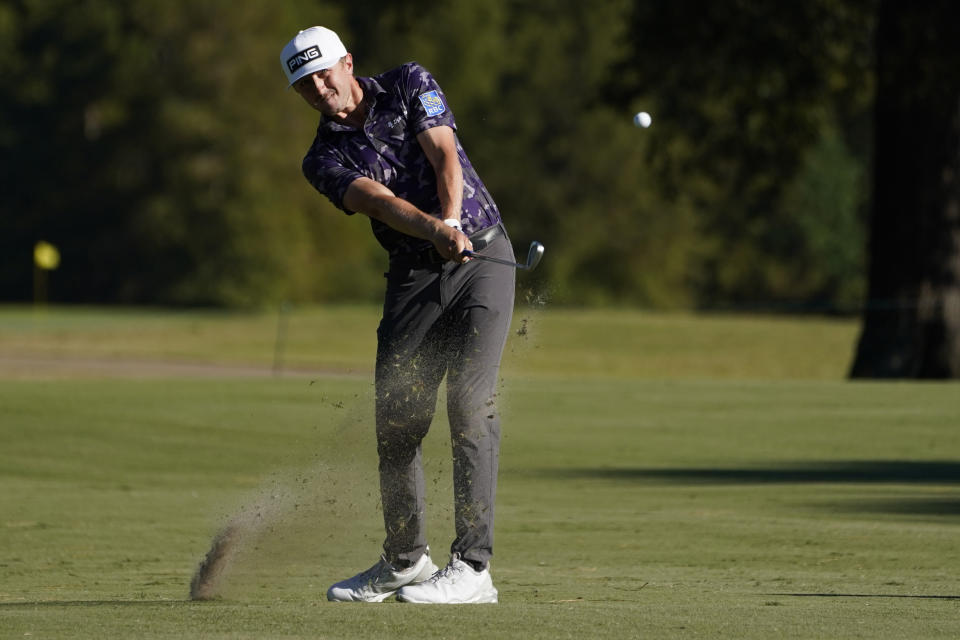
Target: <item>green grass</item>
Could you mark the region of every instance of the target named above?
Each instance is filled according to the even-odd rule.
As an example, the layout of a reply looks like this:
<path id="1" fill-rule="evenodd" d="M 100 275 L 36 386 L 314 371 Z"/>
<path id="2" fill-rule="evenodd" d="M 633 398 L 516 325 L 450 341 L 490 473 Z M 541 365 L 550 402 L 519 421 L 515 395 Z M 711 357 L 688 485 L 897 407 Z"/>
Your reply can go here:
<path id="1" fill-rule="evenodd" d="M 14 352 L 20 367 L 0 382 L 0 637 L 428 638 L 775 637 L 953 638 L 960 633 L 957 533 L 960 526 L 960 396 L 954 383 L 849 383 L 841 380 L 855 335 L 854 322 L 539 310 L 511 340 L 503 387 L 504 425 L 494 575 L 502 603 L 494 607 L 427 607 L 329 604 L 322 598 L 327 585 L 375 561 L 381 539 L 376 493 L 368 368 L 370 309 L 341 309 L 293 314 L 289 334 L 306 369 L 356 368 L 351 375 L 264 376 L 183 378 L 148 375 L 119 378 L 100 368 L 95 378 L 26 370 L 31 357 L 53 357 L 67 343 L 71 357 L 256 364 L 254 343 L 270 351 L 271 317 L 50 309 L 41 327 L 25 309 L 0 311 L 0 360 Z M 217 529 L 238 513 L 253 525 L 221 585 L 222 600 L 198 603 L 186 600 L 189 578 Z M 442 561 L 451 536 L 449 457 L 442 412 L 427 443 L 433 553 Z M 248 351 L 222 355 L 214 340 Z M 312 318 L 332 343 L 308 332 Z M 358 355 L 350 355 L 340 338 L 357 341 Z M 193 326 L 210 339 L 194 342 Z"/>
<path id="2" fill-rule="evenodd" d="M 504 362 L 505 371 L 515 375 L 656 378 L 843 379 L 850 363 L 859 326 L 855 320 L 766 316 L 721 315 L 699 316 L 687 313 L 661 313 L 615 310 L 544 310 L 538 307 L 518 309 Z M 379 309 L 367 306 L 342 306 L 329 308 L 292 309 L 282 316 L 278 313 L 191 312 L 81 308 L 37 310 L 25 307 L 0 307 L 0 363 L 19 376 L 43 377 L 45 361 L 54 360 L 80 375 L 87 360 L 210 363 L 272 372 L 278 353 L 284 370 L 369 374 L 372 370 Z"/>

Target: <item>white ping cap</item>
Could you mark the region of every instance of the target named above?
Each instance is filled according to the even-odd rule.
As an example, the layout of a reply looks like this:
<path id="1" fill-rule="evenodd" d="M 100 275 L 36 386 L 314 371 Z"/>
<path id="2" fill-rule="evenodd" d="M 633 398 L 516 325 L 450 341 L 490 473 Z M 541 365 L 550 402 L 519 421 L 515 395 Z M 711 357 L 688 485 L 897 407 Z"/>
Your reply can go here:
<path id="1" fill-rule="evenodd" d="M 337 34 L 331 30 L 320 26 L 314 26 L 299 32 L 283 49 L 281 53 L 281 63 L 290 86 L 303 77 L 331 67 L 348 53 Z"/>

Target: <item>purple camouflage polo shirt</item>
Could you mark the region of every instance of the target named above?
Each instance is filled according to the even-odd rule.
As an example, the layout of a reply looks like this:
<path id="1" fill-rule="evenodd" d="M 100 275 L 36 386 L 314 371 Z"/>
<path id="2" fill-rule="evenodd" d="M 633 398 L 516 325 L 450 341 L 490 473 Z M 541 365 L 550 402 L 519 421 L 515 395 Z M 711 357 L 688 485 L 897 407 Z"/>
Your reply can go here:
<path id="1" fill-rule="evenodd" d="M 369 109 L 363 131 L 343 125 L 325 117 L 321 121 L 314 142 L 304 159 L 302 167 L 305 177 L 336 206 L 349 214 L 355 213 L 344 208 L 343 198 L 348 186 L 357 178 L 367 177 L 387 186 L 395 195 L 408 201 L 421 210 L 439 217 L 441 213 L 435 172 L 416 138 L 417 134 L 432 127 L 447 125 L 456 131 L 455 119 L 442 91 L 430 73 L 417 63 L 410 62 L 373 78 L 357 77 Z M 474 169 L 457 138 L 456 145 L 462 169 L 464 186 L 461 219 L 464 233 L 471 234 L 500 222 L 499 210 Z M 373 232 L 380 244 L 393 256 L 419 251 L 433 245 L 429 241 L 408 236 L 371 217 Z"/>

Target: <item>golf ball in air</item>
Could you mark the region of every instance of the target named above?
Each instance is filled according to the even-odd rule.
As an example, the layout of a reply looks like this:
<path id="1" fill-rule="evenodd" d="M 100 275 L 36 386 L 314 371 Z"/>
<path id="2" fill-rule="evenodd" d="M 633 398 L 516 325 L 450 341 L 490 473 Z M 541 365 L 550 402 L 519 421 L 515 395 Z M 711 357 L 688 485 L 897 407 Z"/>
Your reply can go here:
<path id="1" fill-rule="evenodd" d="M 649 113 L 643 111 L 638 113 L 633 117 L 633 122 L 636 127 L 643 128 L 649 128 L 652 122 L 652 118 Z"/>

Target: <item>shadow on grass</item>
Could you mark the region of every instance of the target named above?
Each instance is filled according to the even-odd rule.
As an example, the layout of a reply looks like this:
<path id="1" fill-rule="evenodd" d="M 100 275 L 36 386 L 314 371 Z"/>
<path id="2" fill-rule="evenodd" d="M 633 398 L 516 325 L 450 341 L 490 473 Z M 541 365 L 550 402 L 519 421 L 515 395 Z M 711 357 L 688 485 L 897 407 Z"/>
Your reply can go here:
<path id="1" fill-rule="evenodd" d="M 897 515 L 926 517 L 927 516 L 941 516 L 960 517 L 960 500 L 945 498 L 931 498 L 927 496 L 921 497 L 904 497 L 896 499 L 874 500 L 860 500 L 854 503 L 825 505 L 827 508 L 840 509 L 846 512 L 873 513 L 881 513 Z"/>
<path id="2" fill-rule="evenodd" d="M 786 484 L 809 483 L 882 483 L 905 484 L 960 484 L 960 462 L 948 461 L 844 461 L 817 463 L 808 463 L 761 468 L 594 468 L 551 470 L 547 473 L 573 478 L 588 478 L 629 481 L 666 481 L 672 483 L 699 484 Z"/>
<path id="3" fill-rule="evenodd" d="M 655 482 L 679 485 L 729 485 L 734 484 L 757 485 L 798 484 L 893 484 L 919 486 L 925 485 L 938 486 L 960 484 L 960 462 L 946 461 L 878 461 L 844 461 L 817 463 L 791 464 L 778 467 L 735 468 L 601 468 L 561 469 L 544 471 L 551 476 L 572 479 L 595 479 L 630 483 Z M 864 499 L 817 504 L 812 506 L 848 512 L 877 513 L 908 516 L 960 518 L 960 497 L 927 494 L 910 496 L 906 495 L 882 499 Z"/>

